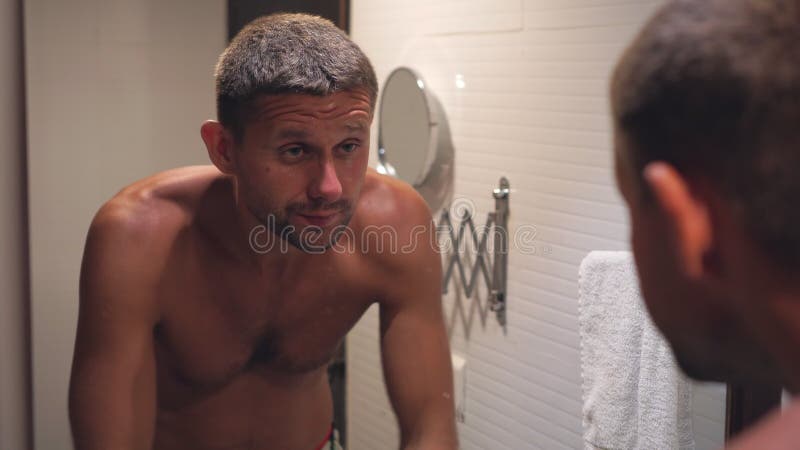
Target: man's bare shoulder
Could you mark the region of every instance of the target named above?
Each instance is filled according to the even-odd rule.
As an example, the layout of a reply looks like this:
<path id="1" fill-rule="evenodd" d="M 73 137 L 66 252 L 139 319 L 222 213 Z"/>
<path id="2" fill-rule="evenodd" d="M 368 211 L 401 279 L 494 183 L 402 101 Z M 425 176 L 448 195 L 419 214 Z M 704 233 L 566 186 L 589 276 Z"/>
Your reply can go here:
<path id="1" fill-rule="evenodd" d="M 205 192 L 221 176 L 216 169 L 207 167 L 188 167 L 159 173 L 131 184 L 120 191 L 100 208 L 93 219 L 88 233 L 84 258 L 84 275 L 92 276 L 107 271 L 107 266 L 123 269 L 131 276 L 149 279 L 162 270 L 175 241 L 180 234 L 192 221 Z M 99 262 L 103 263 L 102 267 L 98 267 Z"/>
<path id="2" fill-rule="evenodd" d="M 407 184 L 395 178 L 368 171 L 353 230 L 367 251 L 367 255 L 375 262 L 392 271 L 401 270 L 418 265 L 421 259 L 430 259 L 435 242 L 435 232 L 429 207 L 417 191 Z"/>
<path id="3" fill-rule="evenodd" d="M 415 189 L 401 180 L 369 170 L 367 173 L 365 182 L 358 208 L 358 226 L 373 227 L 389 226 L 406 228 L 410 229 L 418 225 L 427 225 L 431 219 L 430 211 L 425 201 Z"/>
<path id="4" fill-rule="evenodd" d="M 796 450 L 800 441 L 800 401 L 796 401 L 783 411 L 777 411 L 773 413 L 750 430 L 745 432 L 740 438 L 735 439 L 727 450 L 759 450 L 763 449 L 778 450 Z"/>
<path id="5" fill-rule="evenodd" d="M 212 185 L 223 181 L 225 177 L 214 166 L 191 166 L 161 172 L 135 182 L 121 190 L 101 207 L 93 221 L 93 225 L 104 225 L 104 228 L 120 232 L 141 233 L 156 231 L 162 234 L 173 228 L 182 226 L 195 214 L 199 205 Z"/>

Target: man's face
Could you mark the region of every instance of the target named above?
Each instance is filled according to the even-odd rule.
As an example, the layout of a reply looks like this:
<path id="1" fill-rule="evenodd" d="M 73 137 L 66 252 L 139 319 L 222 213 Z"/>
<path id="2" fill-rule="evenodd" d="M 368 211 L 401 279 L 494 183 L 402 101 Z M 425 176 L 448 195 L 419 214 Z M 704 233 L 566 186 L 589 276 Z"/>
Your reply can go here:
<path id="1" fill-rule="evenodd" d="M 615 168 L 617 184 L 628 206 L 630 215 L 631 243 L 635 259 L 642 293 L 648 310 L 654 322 L 669 342 L 679 364 L 688 375 L 696 379 L 722 381 L 743 381 L 765 378 L 762 374 L 769 373 L 770 364 L 746 331 L 740 315 L 735 311 L 726 287 L 705 280 L 689 277 L 681 268 L 678 259 L 677 245 L 663 214 L 653 198 L 643 199 L 641 177 L 635 175 L 629 156 L 632 149 L 618 130 L 615 137 Z"/>
<path id="2" fill-rule="evenodd" d="M 364 181 L 369 152 L 369 131 L 372 118 L 371 100 L 365 91 L 356 90 L 339 92 L 325 97 L 300 94 L 264 95 L 256 101 L 257 113 L 246 126 L 238 149 L 234 151 L 240 190 L 239 195 L 251 213 L 272 231 L 299 248 L 328 248 L 334 241 L 334 231 L 348 224 L 353 214 Z"/>

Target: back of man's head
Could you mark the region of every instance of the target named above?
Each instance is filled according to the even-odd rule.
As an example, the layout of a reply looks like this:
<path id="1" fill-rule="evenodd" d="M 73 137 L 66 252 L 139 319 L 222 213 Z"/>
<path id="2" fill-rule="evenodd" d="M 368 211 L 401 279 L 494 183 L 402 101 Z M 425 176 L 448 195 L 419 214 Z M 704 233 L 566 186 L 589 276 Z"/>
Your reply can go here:
<path id="1" fill-rule="evenodd" d="M 667 161 L 686 177 L 702 177 L 714 184 L 735 208 L 750 234 L 774 261 L 800 269 L 800 68 L 800 0 L 674 0 L 665 5 L 647 25 L 627 52 L 615 73 L 612 85 L 613 114 L 618 132 L 628 144 L 628 154 L 623 156 L 639 180 L 639 188 L 645 190 L 639 175 L 649 161 Z"/>
<path id="2" fill-rule="evenodd" d="M 370 97 L 373 108 L 377 95 L 378 85 L 374 71 L 368 59 L 356 44 L 331 22 L 320 17 L 303 14 L 276 14 L 257 19 L 243 28 L 231 42 L 221 56 L 215 71 L 218 120 L 239 138 L 247 121 L 253 116 L 253 101 L 259 96 L 265 94 L 286 94 L 297 93 L 323 96 L 346 90 L 364 89 Z"/>

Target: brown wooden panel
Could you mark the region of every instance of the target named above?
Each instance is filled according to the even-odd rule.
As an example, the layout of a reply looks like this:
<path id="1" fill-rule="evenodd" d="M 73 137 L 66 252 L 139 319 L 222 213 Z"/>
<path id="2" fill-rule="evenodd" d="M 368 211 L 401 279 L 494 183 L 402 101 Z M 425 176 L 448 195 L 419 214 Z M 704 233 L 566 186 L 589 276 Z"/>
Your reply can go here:
<path id="1" fill-rule="evenodd" d="M 729 440 L 744 430 L 752 426 L 771 411 L 780 406 L 782 389 L 776 385 L 729 385 L 727 389 L 726 422 L 726 440 Z"/>
<path id="2" fill-rule="evenodd" d="M 342 29 L 349 33 L 349 0 L 228 0 L 228 35 L 230 39 L 245 25 L 254 19 L 263 15 L 279 12 L 303 12 L 318 15 L 329 19 Z"/>

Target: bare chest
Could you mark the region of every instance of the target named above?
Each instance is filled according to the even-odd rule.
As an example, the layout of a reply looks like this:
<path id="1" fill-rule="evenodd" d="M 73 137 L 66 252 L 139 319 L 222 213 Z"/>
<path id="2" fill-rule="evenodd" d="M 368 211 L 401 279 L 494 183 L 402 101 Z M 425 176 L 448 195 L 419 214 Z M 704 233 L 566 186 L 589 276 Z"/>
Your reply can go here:
<path id="1" fill-rule="evenodd" d="M 310 272 L 296 283 L 264 288 L 248 284 L 246 280 L 223 276 L 197 279 L 193 282 L 176 283 L 164 292 L 171 297 L 156 335 L 159 371 L 190 386 L 203 387 L 221 386 L 242 373 L 249 372 L 286 376 L 302 375 L 322 368 L 330 361 L 347 332 L 351 329 L 371 303 L 370 294 L 353 278 L 332 272 L 327 275 Z"/>

